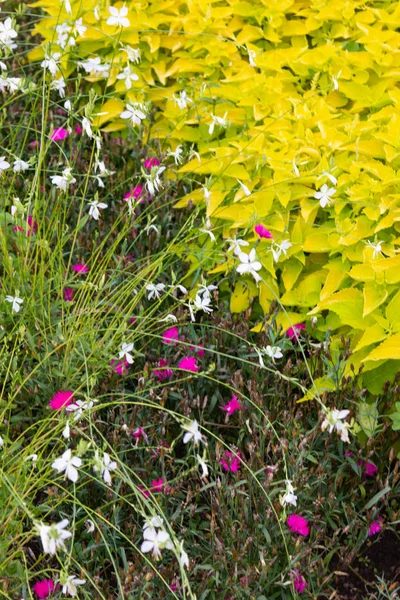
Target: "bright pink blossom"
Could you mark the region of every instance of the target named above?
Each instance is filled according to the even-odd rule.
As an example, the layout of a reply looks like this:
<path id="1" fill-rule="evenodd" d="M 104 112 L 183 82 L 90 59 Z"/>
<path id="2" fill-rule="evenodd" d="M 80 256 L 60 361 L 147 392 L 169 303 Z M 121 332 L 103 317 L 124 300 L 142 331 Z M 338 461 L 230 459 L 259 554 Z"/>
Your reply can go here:
<path id="1" fill-rule="evenodd" d="M 287 337 L 292 340 L 297 340 L 298 338 L 299 333 L 306 328 L 306 324 L 304 323 L 299 323 L 289 328 L 286 332 Z"/>
<path id="2" fill-rule="evenodd" d="M 163 380 L 169 379 L 173 376 L 173 372 L 172 369 L 167 368 L 169 364 L 168 360 L 163 358 L 161 358 L 158 362 L 158 368 L 153 371 L 154 376 L 160 380 L 161 381 L 165 381 Z"/>
<path id="3" fill-rule="evenodd" d="M 158 492 L 167 494 L 171 492 L 172 488 L 168 487 L 161 476 L 160 478 L 151 481 L 151 487 L 147 489 L 143 486 L 138 486 L 142 494 L 145 498 L 149 498 L 152 493 Z"/>
<path id="4" fill-rule="evenodd" d="M 138 186 L 131 188 L 131 190 L 124 195 L 123 199 L 126 201 L 129 199 L 132 199 L 137 200 L 143 196 L 144 190 L 143 186 L 139 185 Z M 143 199 L 142 202 L 144 201 Z"/>
<path id="5" fill-rule="evenodd" d="M 292 532 L 297 533 L 303 536 L 308 536 L 310 532 L 308 522 L 305 518 L 301 516 L 296 514 L 291 514 L 287 519 L 287 524 Z"/>
<path id="6" fill-rule="evenodd" d="M 65 390 L 56 392 L 50 401 L 49 406 L 54 410 L 60 410 L 70 405 L 73 399 L 74 392 L 69 390 Z"/>
<path id="7" fill-rule="evenodd" d="M 63 297 L 64 301 L 68 302 L 72 302 L 74 297 L 75 291 L 74 289 L 69 287 L 65 287 L 63 290 Z"/>
<path id="8" fill-rule="evenodd" d="M 62 141 L 67 138 L 69 134 L 67 130 L 63 128 L 56 128 L 51 134 L 50 138 L 54 141 Z"/>
<path id="9" fill-rule="evenodd" d="M 234 455 L 231 451 L 224 451 L 224 457 L 219 460 L 224 470 L 228 472 L 239 472 L 241 465 L 240 450 L 236 453 L 238 456 Z"/>
<path id="10" fill-rule="evenodd" d="M 199 344 L 196 346 L 192 346 L 190 347 L 191 351 L 195 352 L 200 358 L 204 356 L 205 355 L 204 344 Z"/>
<path id="11" fill-rule="evenodd" d="M 39 581 L 34 584 L 33 589 L 33 590 L 37 596 L 41 599 L 45 599 L 53 592 L 55 588 L 54 583 L 51 579 L 44 579 L 46 580 Z"/>
<path id="12" fill-rule="evenodd" d="M 126 357 L 124 357 L 124 359 L 120 361 L 116 359 L 114 359 L 110 362 L 110 366 L 112 366 L 114 371 L 120 375 L 126 375 L 128 371 L 129 365 L 128 360 L 127 362 Z"/>
<path id="13" fill-rule="evenodd" d="M 163 332 L 162 336 L 163 338 L 163 342 L 167 344 L 174 344 L 178 339 L 179 341 L 179 332 L 178 328 L 174 327 L 173 327 Z"/>
<path id="14" fill-rule="evenodd" d="M 17 225 L 13 227 L 13 230 L 17 232 L 23 232 L 24 230 L 24 228 L 18 225 Z"/>
<path id="15" fill-rule="evenodd" d="M 237 396 L 233 394 L 231 399 L 226 405 L 222 407 L 222 410 L 226 411 L 229 416 L 231 416 L 235 412 L 239 410 L 242 410 L 246 407 L 244 407 L 239 403 Z"/>
<path id="16" fill-rule="evenodd" d="M 78 134 L 82 134 L 83 130 L 80 125 L 76 125 L 75 130 L 76 133 Z"/>
<path id="17" fill-rule="evenodd" d="M 266 227 L 261 224 L 257 224 L 254 229 L 257 234 L 258 234 L 260 238 L 268 239 L 272 239 L 273 237 L 271 233 Z"/>
<path id="18" fill-rule="evenodd" d="M 142 436 L 147 442 L 148 438 L 148 437 L 145 431 L 142 427 L 138 427 L 132 434 L 132 438 L 133 437 L 137 440 L 139 440 Z"/>
<path id="19" fill-rule="evenodd" d="M 380 532 L 382 529 L 381 522 L 382 524 L 382 518 L 378 516 L 377 521 L 372 522 L 369 528 L 368 535 L 370 537 Z"/>
<path id="20" fill-rule="evenodd" d="M 27 223 L 26 236 L 29 237 L 32 235 L 36 234 L 38 228 L 38 224 L 33 218 L 33 216 L 28 216 L 27 219 Z M 15 231 L 21 232 L 25 231 L 23 227 L 19 226 L 14 226 L 13 229 Z"/>
<path id="21" fill-rule="evenodd" d="M 201 369 L 200 368 L 197 363 L 196 357 L 190 356 L 181 359 L 178 364 L 178 368 L 184 370 L 193 372 L 197 372 Z"/>
<path id="22" fill-rule="evenodd" d="M 299 594 L 303 593 L 308 584 L 297 569 L 293 573 L 294 581 L 293 581 L 295 589 Z"/>
<path id="23" fill-rule="evenodd" d="M 359 460 L 358 465 L 365 468 L 363 468 L 363 472 L 366 476 L 370 477 L 373 477 L 378 470 L 378 467 L 372 463 L 368 461 Z"/>
<path id="24" fill-rule="evenodd" d="M 76 272 L 80 274 L 83 273 L 87 273 L 89 270 L 87 266 L 83 263 L 78 263 L 76 264 L 71 266 L 71 269 Z"/>
<path id="25" fill-rule="evenodd" d="M 152 158 L 147 158 L 144 162 L 144 167 L 150 169 L 155 166 L 159 166 L 160 164 L 160 160 L 154 157 L 150 157 Z"/>

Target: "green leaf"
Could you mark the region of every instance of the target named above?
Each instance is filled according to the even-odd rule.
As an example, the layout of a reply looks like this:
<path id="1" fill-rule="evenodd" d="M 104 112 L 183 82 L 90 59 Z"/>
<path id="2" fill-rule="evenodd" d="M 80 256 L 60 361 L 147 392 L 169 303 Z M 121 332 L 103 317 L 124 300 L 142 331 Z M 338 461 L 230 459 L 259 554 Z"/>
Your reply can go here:
<path id="1" fill-rule="evenodd" d="M 373 496 L 373 498 L 365 505 L 364 510 L 369 510 L 373 506 L 384 496 L 392 489 L 390 487 L 386 487 Z"/>

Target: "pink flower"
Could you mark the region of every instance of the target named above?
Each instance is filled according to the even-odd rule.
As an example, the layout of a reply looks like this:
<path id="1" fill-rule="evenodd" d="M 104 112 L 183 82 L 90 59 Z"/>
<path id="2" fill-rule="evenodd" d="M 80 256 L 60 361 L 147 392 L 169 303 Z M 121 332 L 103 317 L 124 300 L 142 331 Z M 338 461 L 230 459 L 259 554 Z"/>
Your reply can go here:
<path id="1" fill-rule="evenodd" d="M 150 158 L 147 158 L 144 162 L 144 167 L 150 169 L 155 166 L 159 166 L 160 164 L 160 160 L 154 157 Z"/>
<path id="2" fill-rule="evenodd" d="M 120 375 L 126 375 L 128 371 L 129 365 L 128 360 L 127 362 L 126 357 L 125 356 L 123 360 L 119 361 L 115 359 L 110 362 L 110 366 L 112 366 L 114 371 Z"/>
<path id="3" fill-rule="evenodd" d="M 289 328 L 286 332 L 287 337 L 292 340 L 297 340 L 298 338 L 298 334 L 307 327 L 305 323 L 299 323 Z"/>
<path id="4" fill-rule="evenodd" d="M 71 266 L 71 269 L 76 272 L 80 274 L 83 273 L 87 273 L 89 270 L 87 266 L 83 263 L 78 263 L 76 264 Z"/>
<path id="5" fill-rule="evenodd" d="M 18 225 L 17 225 L 13 227 L 13 230 L 19 232 L 23 232 L 24 230 L 24 228 Z"/>
<path id="6" fill-rule="evenodd" d="M 32 141 L 28 144 L 31 149 L 34 149 L 40 146 L 40 142 L 37 140 L 33 140 L 35 141 Z"/>
<path id="7" fill-rule="evenodd" d="M 142 437 L 147 441 L 148 439 L 148 437 L 145 431 L 142 427 L 138 427 L 132 434 L 132 436 L 137 440 L 139 440 L 141 436 Z"/>
<path id="8" fill-rule="evenodd" d="M 161 358 L 158 362 L 158 369 L 154 370 L 153 372 L 154 376 L 160 380 L 161 381 L 163 381 L 172 377 L 173 373 L 172 369 L 165 368 L 169 365 L 168 359 Z"/>
<path id="9" fill-rule="evenodd" d="M 297 533 L 303 536 L 308 536 L 310 532 L 309 525 L 308 527 L 308 522 L 305 518 L 301 516 L 296 514 L 291 514 L 287 519 L 287 524 L 292 532 Z"/>
<path id="10" fill-rule="evenodd" d="M 257 234 L 258 234 L 260 238 L 270 239 L 274 238 L 273 237 L 269 230 L 261 224 L 257 224 L 254 229 Z"/>
<path id="11" fill-rule="evenodd" d="M 233 394 L 231 399 L 226 405 L 222 407 L 222 410 L 226 411 L 229 416 L 230 416 L 236 412 L 236 411 L 246 409 L 239 402 L 237 396 Z"/>
<path id="12" fill-rule="evenodd" d="M 196 358 L 197 357 L 189 356 L 181 359 L 178 364 L 178 368 L 184 370 L 194 372 L 198 372 L 201 368 L 197 365 Z"/>
<path id="13" fill-rule="evenodd" d="M 82 134 L 83 131 L 80 125 L 76 125 L 75 130 L 76 133 L 78 134 Z"/>
<path id="14" fill-rule="evenodd" d="M 162 336 L 163 338 L 163 342 L 167 344 L 174 344 L 178 339 L 179 341 L 179 332 L 178 328 L 174 327 L 171 328 L 163 332 Z"/>
<path id="15" fill-rule="evenodd" d="M 191 351 L 196 352 L 196 353 L 200 358 L 204 356 L 205 355 L 204 346 L 203 344 L 199 344 L 198 346 L 191 346 Z"/>
<path id="16" fill-rule="evenodd" d="M 54 141 L 62 141 L 67 138 L 69 134 L 67 130 L 63 128 L 56 128 L 51 134 L 50 138 Z"/>
<path id="17" fill-rule="evenodd" d="M 125 202 L 126 201 L 133 198 L 133 199 L 137 200 L 143 195 L 144 191 L 144 190 L 143 186 L 139 185 L 138 185 L 125 194 L 123 198 Z"/>
<path id="18" fill-rule="evenodd" d="M 52 398 L 49 403 L 52 410 L 60 410 L 66 407 L 71 404 L 74 394 L 75 393 L 69 390 L 63 391 L 58 391 Z"/>
<path id="19" fill-rule="evenodd" d="M 26 236 L 29 237 L 37 232 L 38 224 L 33 218 L 32 216 L 28 216 L 27 221 L 27 225 Z M 24 228 L 20 226 L 14 226 L 13 229 L 14 231 L 23 232 Z"/>
<path id="20" fill-rule="evenodd" d="M 63 297 L 64 301 L 68 302 L 72 302 L 74 297 L 75 291 L 73 288 L 67 287 L 63 289 Z"/>
<path id="21" fill-rule="evenodd" d="M 138 486 L 141 491 L 142 495 L 146 498 L 149 498 L 152 493 L 159 492 L 164 493 L 168 493 L 173 489 L 171 488 L 166 486 L 166 484 L 163 479 L 164 478 L 159 478 L 151 481 L 151 486 L 148 490 L 143 486 Z"/>
<path id="22" fill-rule="evenodd" d="M 170 590 L 173 592 L 178 591 L 178 587 L 176 583 L 172 583 L 170 586 Z"/>
<path id="23" fill-rule="evenodd" d="M 33 585 L 33 590 L 37 596 L 41 599 L 45 599 L 54 591 L 55 587 L 53 581 L 50 579 L 46 579 L 41 581 L 36 582 L 34 586 Z"/>
<path id="24" fill-rule="evenodd" d="M 358 465 L 365 468 L 363 471 L 365 475 L 369 477 L 373 477 L 378 470 L 378 467 L 372 463 L 368 461 L 359 460 Z"/>
<path id="25" fill-rule="evenodd" d="M 382 529 L 381 522 L 382 524 L 382 518 L 379 516 L 377 519 L 377 521 L 373 521 L 370 526 L 369 528 L 368 535 L 370 537 L 380 532 Z"/>
<path id="26" fill-rule="evenodd" d="M 240 451 L 238 451 L 236 457 L 231 451 L 224 451 L 224 458 L 220 458 L 220 462 L 224 470 L 228 472 L 239 472 L 241 465 Z"/>
<path id="27" fill-rule="evenodd" d="M 298 570 L 294 570 L 293 572 L 294 580 L 294 586 L 296 591 L 300 594 L 302 594 L 308 584 L 307 583 L 302 576 Z"/>

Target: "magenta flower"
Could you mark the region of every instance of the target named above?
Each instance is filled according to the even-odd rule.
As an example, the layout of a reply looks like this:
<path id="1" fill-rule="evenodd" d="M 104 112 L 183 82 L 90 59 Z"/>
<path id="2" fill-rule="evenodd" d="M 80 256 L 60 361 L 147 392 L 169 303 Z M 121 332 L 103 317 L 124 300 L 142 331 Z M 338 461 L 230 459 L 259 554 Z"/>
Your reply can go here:
<path id="1" fill-rule="evenodd" d="M 142 494 L 145 498 L 149 498 L 152 493 L 159 492 L 164 493 L 168 493 L 170 492 L 172 488 L 166 486 L 166 484 L 163 479 L 164 478 L 159 478 L 151 481 L 151 487 L 148 489 L 141 485 L 138 486 Z"/>
<path id="2" fill-rule="evenodd" d="M 380 532 L 382 529 L 381 522 L 382 524 L 382 518 L 378 516 L 377 521 L 372 522 L 369 528 L 368 535 L 370 537 Z"/>
<path id="3" fill-rule="evenodd" d="M 299 594 L 303 593 L 308 584 L 307 583 L 298 570 L 294 570 L 293 573 L 294 581 L 293 581 L 295 589 Z"/>
<path id="4" fill-rule="evenodd" d="M 229 416 L 231 416 L 235 412 L 239 410 L 243 410 L 246 408 L 240 404 L 236 395 L 233 394 L 231 399 L 226 405 L 222 407 L 222 410 L 226 411 Z"/>
<path id="5" fill-rule="evenodd" d="M 68 406 L 72 403 L 74 392 L 67 390 L 62 391 L 57 391 L 50 401 L 49 404 L 52 410 L 60 410 Z"/>
<path id="6" fill-rule="evenodd" d="M 167 368 L 169 364 L 168 360 L 163 358 L 161 358 L 158 362 L 158 368 L 153 371 L 154 376 L 160 380 L 161 381 L 163 381 L 169 379 L 173 376 L 173 372 L 172 369 Z"/>
<path id="7" fill-rule="evenodd" d="M 50 136 L 52 141 L 62 141 L 67 138 L 69 134 L 67 130 L 63 128 L 56 128 L 51 134 Z"/>
<path id="8" fill-rule="evenodd" d="M 196 353 L 199 357 L 203 357 L 205 354 L 204 346 L 203 344 L 199 344 L 196 346 L 192 346 L 190 347 L 191 351 Z"/>
<path id="9" fill-rule="evenodd" d="M 152 158 L 147 158 L 144 162 L 144 167 L 150 169 L 155 166 L 159 166 L 160 164 L 160 160 L 154 157 L 150 157 Z"/>
<path id="10" fill-rule="evenodd" d="M 372 463 L 368 461 L 359 460 L 358 465 L 365 468 L 363 470 L 364 475 L 368 476 L 369 477 L 373 477 L 378 470 L 378 467 Z"/>
<path id="11" fill-rule="evenodd" d="M 13 230 L 17 232 L 23 232 L 24 230 L 24 228 L 18 225 L 17 225 L 13 227 Z"/>
<path id="12" fill-rule="evenodd" d="M 304 323 L 299 323 L 289 328 L 286 332 L 287 337 L 292 340 L 298 340 L 298 336 L 302 330 L 306 329 L 306 324 Z"/>
<path id="13" fill-rule="evenodd" d="M 75 129 L 75 133 L 80 134 L 82 134 L 83 130 L 80 125 L 76 125 Z"/>
<path id="14" fill-rule="evenodd" d="M 29 237 L 32 235 L 36 234 L 38 228 L 38 224 L 35 220 L 34 222 L 33 216 L 28 216 L 27 219 L 27 225 L 26 236 Z M 13 231 L 23 232 L 24 228 L 18 225 L 13 227 Z"/>
<path id="15" fill-rule="evenodd" d="M 256 234 L 258 234 L 260 238 L 268 239 L 272 239 L 273 237 L 271 233 L 266 227 L 261 224 L 257 224 L 254 229 Z"/>
<path id="16" fill-rule="evenodd" d="M 145 431 L 142 427 L 138 427 L 132 434 L 133 437 L 137 440 L 139 440 L 142 436 L 147 442 L 148 438 L 148 437 Z"/>
<path id="17" fill-rule="evenodd" d="M 65 287 L 63 291 L 63 297 L 64 301 L 68 302 L 72 302 L 75 294 L 75 290 L 74 289 L 69 287 Z"/>
<path id="18" fill-rule="evenodd" d="M 83 273 L 87 273 L 89 270 L 87 266 L 83 263 L 78 263 L 76 264 L 71 266 L 71 269 L 76 272 L 80 274 Z"/>
<path id="19" fill-rule="evenodd" d="M 135 187 L 134 187 L 128 192 L 125 194 L 123 198 L 125 202 L 129 199 L 139 200 L 138 199 L 143 195 L 144 191 L 144 190 L 143 186 L 139 185 Z"/>
<path id="20" fill-rule="evenodd" d="M 53 592 L 55 588 L 54 583 L 51 579 L 44 579 L 46 580 L 39 581 L 34 584 L 33 589 L 33 590 L 37 596 L 41 599 L 45 599 Z"/>
<path id="21" fill-rule="evenodd" d="M 303 536 L 308 536 L 310 532 L 309 525 L 308 527 L 308 522 L 305 518 L 301 516 L 296 514 L 291 514 L 287 519 L 287 524 L 292 532 L 297 533 Z"/>
<path id="22" fill-rule="evenodd" d="M 174 327 L 171 328 L 163 332 L 162 336 L 163 338 L 163 342 L 167 344 L 174 344 L 178 339 L 179 341 L 179 332 L 178 328 Z"/>
<path id="23" fill-rule="evenodd" d="M 123 360 L 119 361 L 115 359 L 114 359 L 110 362 L 110 366 L 112 366 L 114 371 L 120 375 L 126 375 L 128 371 L 129 365 L 130 364 L 126 359 L 124 356 Z"/>
<path id="24" fill-rule="evenodd" d="M 241 461 L 242 463 L 240 456 L 241 454 L 239 450 L 236 457 L 231 451 L 224 451 L 224 457 L 219 460 L 224 470 L 228 472 L 238 472 L 241 467 Z"/>
<path id="25" fill-rule="evenodd" d="M 200 368 L 197 364 L 197 362 L 196 357 L 190 356 L 181 359 L 178 364 L 178 368 L 184 370 L 193 372 L 197 372 L 201 369 Z"/>

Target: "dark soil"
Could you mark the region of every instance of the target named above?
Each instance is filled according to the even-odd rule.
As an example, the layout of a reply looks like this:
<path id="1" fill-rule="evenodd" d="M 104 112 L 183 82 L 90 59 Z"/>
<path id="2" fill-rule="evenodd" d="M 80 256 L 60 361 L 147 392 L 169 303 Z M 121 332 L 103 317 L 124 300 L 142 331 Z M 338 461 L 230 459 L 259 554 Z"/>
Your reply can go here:
<path id="1" fill-rule="evenodd" d="M 336 591 L 335 600 L 365 600 L 371 597 L 372 592 L 377 592 L 377 576 L 384 577 L 386 583 L 392 592 L 400 583 L 400 534 L 387 530 L 368 540 L 349 568 L 341 568 L 339 560 L 335 561 L 334 570 L 344 573 L 335 575 L 334 584 Z"/>

